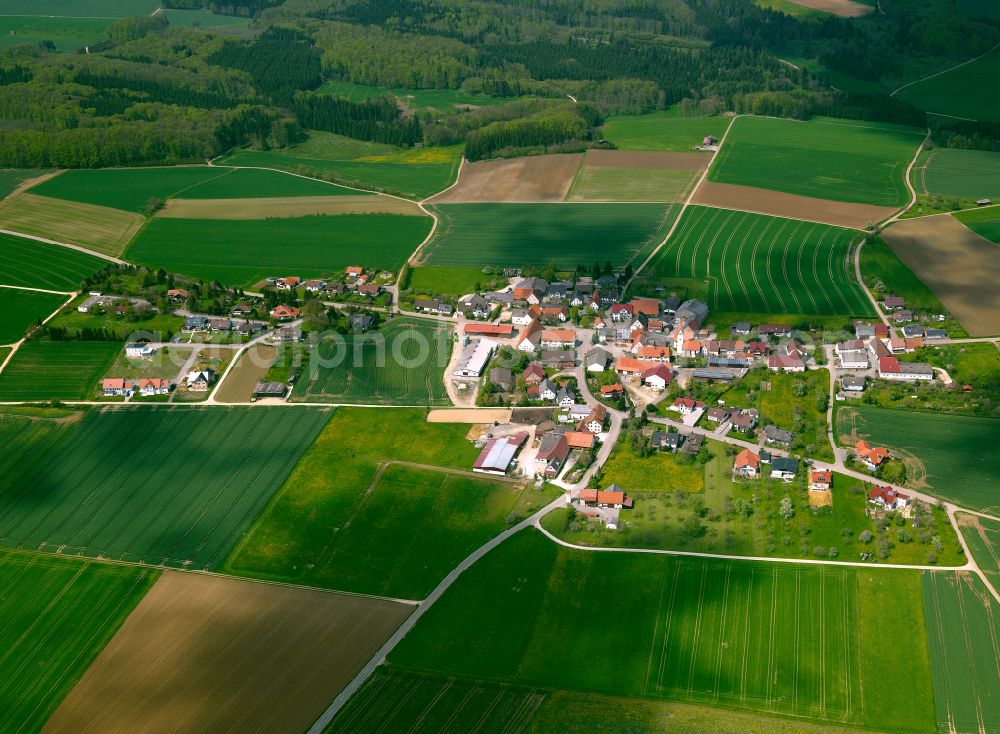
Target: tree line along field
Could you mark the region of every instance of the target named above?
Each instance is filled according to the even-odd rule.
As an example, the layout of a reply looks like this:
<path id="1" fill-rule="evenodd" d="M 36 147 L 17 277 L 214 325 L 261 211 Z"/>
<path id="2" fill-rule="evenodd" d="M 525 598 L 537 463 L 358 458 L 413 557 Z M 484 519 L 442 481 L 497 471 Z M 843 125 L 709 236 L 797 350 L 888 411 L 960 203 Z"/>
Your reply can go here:
<path id="1" fill-rule="evenodd" d="M 858 438 L 866 438 L 875 444 L 887 446 L 907 467 L 908 485 L 917 488 L 925 487 L 934 494 L 968 508 L 983 511 L 995 511 L 1000 505 L 996 496 L 995 479 L 1000 468 L 998 454 L 993 449 L 1000 437 L 1000 419 L 951 415 L 864 406 L 839 407 L 836 417 L 840 445 L 847 445 Z"/>
<path id="2" fill-rule="evenodd" d="M 935 148 L 927 154 L 913 171 L 913 183 L 919 192 L 928 195 L 938 195 L 952 197 L 991 198 L 1000 198 L 1000 152 L 951 148 Z"/>
<path id="3" fill-rule="evenodd" d="M 295 400 L 352 404 L 399 405 L 450 405 L 442 373 L 449 362 L 452 350 L 451 328 L 445 323 L 426 319 L 396 318 L 375 332 L 344 337 L 328 337 L 321 340 L 312 348 L 308 363 L 296 383 L 292 395 Z"/>
<path id="4" fill-rule="evenodd" d="M 82 281 L 105 266 L 105 261 L 97 257 L 75 250 L 35 240 L 0 233 L 0 284 L 70 292 L 78 291 Z"/>
<path id="5" fill-rule="evenodd" d="M 748 213 L 702 207 L 689 207 L 670 240 L 650 265 L 656 275 L 711 280 L 709 310 L 793 314 L 833 314 L 865 316 L 872 314 L 872 307 L 856 282 L 849 255 L 856 233 L 850 230 L 825 225 Z"/>
<path id="6" fill-rule="evenodd" d="M 991 51 L 976 59 L 946 72 L 901 88 L 893 94 L 896 98 L 932 113 L 975 120 L 990 121 L 1000 121 L 1000 100 L 988 91 L 994 88 L 1000 69 L 1000 46 L 995 46 Z"/>
<path id="7" fill-rule="evenodd" d="M 219 576 L 165 571 L 45 725 L 48 734 L 124 734 L 143 731 L 198 732 L 304 732 L 412 611 L 412 606 L 386 600 L 251 582 Z"/>
<path id="8" fill-rule="evenodd" d="M 902 732 L 933 731 L 935 718 L 918 572 L 832 568 L 571 550 L 559 547 L 531 529 L 504 542 L 459 578 L 388 657 L 389 664 L 419 670 L 615 695 L 708 704 Z M 885 636 L 884 608 L 892 604 L 895 635 Z M 906 689 L 905 699 L 894 693 Z"/>
<path id="9" fill-rule="evenodd" d="M 0 401 L 85 400 L 91 396 L 99 379 L 103 377 L 122 348 L 122 344 L 117 342 L 89 341 L 51 341 L 34 338 L 24 342 L 0 374 Z"/>
<path id="10" fill-rule="evenodd" d="M 555 263 L 557 267 L 571 268 L 580 263 L 610 262 L 617 268 L 629 263 L 637 266 L 658 243 L 671 209 L 659 204 L 450 204 L 433 207 L 441 219 L 434 237 L 422 255 L 422 264 L 452 266 L 481 266 L 515 267 Z"/>
<path id="11" fill-rule="evenodd" d="M 944 574 L 924 572 L 922 576 L 923 603 L 928 635 L 939 731 L 953 732 L 957 734 L 995 734 L 1000 731 L 1000 606 L 988 592 L 979 577 L 971 573 Z"/>
<path id="12" fill-rule="evenodd" d="M 710 170 L 708 177 L 710 181 L 769 189 L 816 198 L 894 207 L 905 204 L 909 197 L 903 174 L 921 141 L 923 133 L 879 123 L 868 126 L 859 123 L 818 120 L 806 122 L 773 118 L 741 117 L 735 121 Z"/>
<path id="13" fill-rule="evenodd" d="M 44 42 L 51 42 L 57 51 L 72 51 L 105 38 L 107 29 L 113 19 L 107 18 L 60 18 L 33 16 L 0 16 L 0 49 L 27 44 L 33 45 Z"/>
<path id="14" fill-rule="evenodd" d="M 12 734 L 32 734 L 41 730 L 46 721 L 157 578 L 158 572 L 152 569 L 96 563 L 51 556 L 0 550 L 0 616 L 3 620 L 0 631 L 0 730 Z"/>
<path id="15" fill-rule="evenodd" d="M 68 438 L 42 457 L 29 450 L 30 470 L 0 482 L 0 544 L 13 547 L 178 567 L 203 569 L 216 566 L 249 526 L 328 419 L 328 411 L 227 408 L 147 408 L 90 410 Z"/>
<path id="16" fill-rule="evenodd" d="M 445 189 L 455 180 L 461 160 L 461 146 L 402 149 L 386 145 L 355 140 L 331 133 L 308 130 L 308 138 L 303 142 L 284 148 L 265 151 L 244 149 L 235 151 L 223 157 L 220 162 L 226 165 L 259 166 L 312 175 L 366 188 L 372 188 L 413 199 L 422 199 Z"/>
<path id="17" fill-rule="evenodd" d="M 250 286 L 271 275 L 291 272 L 304 278 L 329 276 L 353 265 L 397 271 L 430 231 L 432 221 L 430 217 L 383 214 L 344 214 L 333 216 L 309 216 L 260 220 L 212 220 L 157 218 L 149 221 L 127 250 L 127 259 L 139 264 L 163 268 L 186 276 L 238 286 Z"/>
<path id="18" fill-rule="evenodd" d="M 401 598 L 424 598 L 448 572 L 473 550 L 506 528 L 510 513 L 525 515 L 552 499 L 553 492 L 467 473 L 478 451 L 465 437 L 468 425 L 426 423 L 424 411 L 407 409 L 385 410 L 339 408 L 245 538 L 232 552 L 221 569 L 235 575 Z"/>
<path id="19" fill-rule="evenodd" d="M 274 171 L 211 166 L 179 166 L 175 167 L 116 169 L 80 169 L 67 171 L 32 188 L 32 194 L 138 213 L 146 212 L 150 199 L 166 200 L 173 198 L 196 199 L 227 199 L 314 196 L 360 195 L 365 193 L 315 180 Z"/>
<path id="20" fill-rule="evenodd" d="M 56 294 L 0 287 L 0 344 L 8 344 L 18 341 L 32 324 L 47 317 L 59 308 L 66 300 L 65 296 Z"/>

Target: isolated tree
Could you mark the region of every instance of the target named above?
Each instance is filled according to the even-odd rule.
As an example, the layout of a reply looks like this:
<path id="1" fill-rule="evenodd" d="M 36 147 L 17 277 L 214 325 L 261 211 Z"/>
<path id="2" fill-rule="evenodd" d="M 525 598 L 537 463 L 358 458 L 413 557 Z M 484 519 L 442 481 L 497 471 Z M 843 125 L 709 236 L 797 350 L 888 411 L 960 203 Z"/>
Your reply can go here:
<path id="1" fill-rule="evenodd" d="M 782 518 L 787 520 L 792 518 L 794 515 L 794 510 L 792 501 L 790 497 L 786 496 L 779 502 L 779 513 Z"/>
<path id="2" fill-rule="evenodd" d="M 871 542 L 873 538 L 873 534 L 868 530 L 864 530 L 859 534 L 858 538 L 861 543 L 867 544 Z"/>

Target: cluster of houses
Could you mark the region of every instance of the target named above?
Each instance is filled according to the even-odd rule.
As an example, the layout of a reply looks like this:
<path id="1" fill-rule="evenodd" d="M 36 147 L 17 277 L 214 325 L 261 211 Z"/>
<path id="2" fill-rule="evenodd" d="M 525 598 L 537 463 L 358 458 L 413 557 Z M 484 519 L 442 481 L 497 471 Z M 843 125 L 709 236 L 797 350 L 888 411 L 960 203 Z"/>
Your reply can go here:
<path id="1" fill-rule="evenodd" d="M 612 484 L 604 489 L 588 488 L 580 490 L 577 498 L 578 506 L 577 513 L 592 520 L 599 522 L 611 530 L 616 530 L 619 525 L 620 511 L 634 508 L 634 501 L 620 485 Z M 572 504 L 572 497 L 568 492 L 566 498 L 568 504 Z"/>
<path id="2" fill-rule="evenodd" d="M 704 440 L 701 434 L 676 432 L 671 432 L 655 430 L 651 435 L 651 445 L 654 450 L 675 453 L 679 452 L 695 456 L 700 450 Z"/>
<path id="3" fill-rule="evenodd" d="M 144 397 L 168 394 L 173 386 L 170 380 L 163 378 L 140 378 L 132 380 L 123 378 L 104 378 L 102 382 L 102 394 L 106 397 L 124 397 L 129 398 L 137 393 Z"/>
<path id="4" fill-rule="evenodd" d="M 391 280 L 391 274 L 366 271 L 362 266 L 348 266 L 344 272 L 343 278 L 337 280 L 315 279 L 303 279 L 298 276 L 268 277 L 265 281 L 267 285 L 277 290 L 294 293 L 301 289 L 318 296 L 341 296 L 345 294 L 352 293 L 368 298 L 375 298 L 384 291 L 383 283 Z"/>
<path id="5" fill-rule="evenodd" d="M 262 322 L 246 319 L 233 319 L 226 317 L 214 317 L 198 315 L 193 315 L 185 318 L 181 331 L 188 333 L 235 332 L 244 336 L 252 335 L 263 331 L 266 325 Z"/>
<path id="6" fill-rule="evenodd" d="M 870 325 L 858 324 L 856 328 L 856 338 L 835 345 L 834 350 L 843 370 L 868 370 L 873 361 L 880 379 L 901 381 L 934 380 L 934 370 L 931 365 L 900 360 L 897 355 L 912 353 L 925 346 L 925 336 L 889 337 L 888 328 L 883 324 Z"/>
<path id="7" fill-rule="evenodd" d="M 91 313 L 113 311 L 120 316 L 125 315 L 130 309 L 134 312 L 142 312 L 152 309 L 150 302 L 144 299 L 131 297 L 107 295 L 92 290 L 84 301 L 77 306 L 77 311 L 81 313 Z"/>
<path id="8" fill-rule="evenodd" d="M 774 479 L 781 479 L 785 481 L 792 481 L 797 476 L 799 469 L 799 462 L 795 459 L 773 455 L 767 451 L 761 451 L 759 454 L 746 447 L 734 459 L 733 472 L 734 476 L 749 479 L 753 479 L 763 476 L 761 464 L 770 464 L 770 477 Z"/>

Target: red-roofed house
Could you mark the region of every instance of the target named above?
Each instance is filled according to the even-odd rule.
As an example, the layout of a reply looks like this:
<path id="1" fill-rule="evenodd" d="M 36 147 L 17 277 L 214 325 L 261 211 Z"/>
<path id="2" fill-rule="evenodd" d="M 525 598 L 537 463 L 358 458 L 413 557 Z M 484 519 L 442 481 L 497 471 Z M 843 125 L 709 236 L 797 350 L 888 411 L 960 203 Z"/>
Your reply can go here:
<path id="1" fill-rule="evenodd" d="M 472 322 L 468 322 L 463 326 L 464 333 L 469 335 L 492 336 L 507 338 L 512 336 L 514 328 L 512 324 L 496 324 Z"/>
<path id="2" fill-rule="evenodd" d="M 631 321 L 633 314 L 633 308 L 632 304 L 625 304 L 620 303 L 611 305 L 610 314 L 613 321 Z"/>
<path id="3" fill-rule="evenodd" d="M 831 470 L 811 470 L 809 474 L 809 490 L 827 491 L 831 489 L 832 483 L 832 476 L 833 474 Z"/>
<path id="4" fill-rule="evenodd" d="M 345 270 L 346 276 L 349 278 L 357 278 L 364 274 L 364 268 L 360 266 L 348 266 Z"/>
<path id="5" fill-rule="evenodd" d="M 692 413 L 697 410 L 701 410 L 705 408 L 705 404 L 700 401 L 696 401 L 690 398 L 680 397 L 675 399 L 674 403 L 672 404 L 671 409 L 680 412 L 683 416 Z"/>
<path id="6" fill-rule="evenodd" d="M 576 340 L 576 332 L 572 329 L 543 329 L 540 336 L 542 347 L 552 349 L 571 348 L 575 346 Z"/>
<path id="7" fill-rule="evenodd" d="M 749 478 L 753 478 L 757 477 L 759 473 L 760 459 L 759 455 L 748 449 L 744 449 L 735 458 L 733 470 L 734 474 Z"/>
<path id="8" fill-rule="evenodd" d="M 545 377 L 545 371 L 542 365 L 537 362 L 531 362 L 526 367 L 522 374 L 526 384 L 531 385 L 539 385 Z"/>
<path id="9" fill-rule="evenodd" d="M 891 454 L 887 448 L 883 447 L 872 447 L 864 440 L 858 440 L 855 447 L 858 459 L 871 471 L 875 471 L 880 465 L 891 458 Z"/>
<path id="10" fill-rule="evenodd" d="M 641 379 L 641 383 L 656 390 L 664 390 L 672 379 L 672 375 L 668 366 L 664 364 L 659 364 L 642 373 Z"/>
<path id="11" fill-rule="evenodd" d="M 666 346 L 661 346 L 645 345 L 639 344 L 631 350 L 638 358 L 651 360 L 666 363 L 670 362 L 670 348 Z"/>
<path id="12" fill-rule="evenodd" d="M 773 354 L 768 356 L 768 366 L 772 371 L 799 372 L 805 371 L 805 364 L 801 358 L 794 356 L 783 354 Z"/>
<path id="13" fill-rule="evenodd" d="M 133 386 L 131 381 L 123 378 L 107 378 L 102 380 L 102 390 L 104 396 L 130 396 L 133 391 Z"/>
<path id="14" fill-rule="evenodd" d="M 134 383 L 133 387 L 143 396 L 149 396 L 169 393 L 170 387 L 170 380 L 165 378 L 141 378 Z"/>
<path id="15" fill-rule="evenodd" d="M 621 356 L 616 360 L 615 369 L 619 376 L 640 377 L 648 370 L 656 366 L 656 362 Z"/>
<path id="16" fill-rule="evenodd" d="M 896 490 L 889 486 L 875 486 L 868 494 L 868 500 L 870 504 L 873 504 L 887 511 L 891 511 L 900 510 L 908 504 L 910 497 L 903 493 Z"/>
<path id="17" fill-rule="evenodd" d="M 614 384 L 608 385 L 601 386 L 601 395 L 605 397 L 615 397 L 623 394 L 624 390 L 623 386 L 620 384 Z"/>

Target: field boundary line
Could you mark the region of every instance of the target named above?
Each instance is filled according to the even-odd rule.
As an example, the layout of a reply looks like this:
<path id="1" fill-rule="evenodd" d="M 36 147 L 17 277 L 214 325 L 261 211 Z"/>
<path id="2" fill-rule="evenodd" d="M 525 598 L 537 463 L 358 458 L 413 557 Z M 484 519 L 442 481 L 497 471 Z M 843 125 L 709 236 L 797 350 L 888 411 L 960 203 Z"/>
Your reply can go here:
<path id="1" fill-rule="evenodd" d="M 16 342 L 9 345 L 2 345 L 10 347 L 10 351 L 6 357 L 0 364 L 0 373 L 2 373 L 22 345 L 26 341 L 27 337 L 23 337 Z M 43 326 L 60 313 L 61 310 L 70 304 L 79 295 L 76 291 L 68 294 L 63 294 L 68 296 L 67 300 L 54 311 L 41 321 L 41 326 Z M 54 291 L 45 291 L 52 293 L 59 293 Z M 14 286 L 1 286 L 11 288 Z M 29 290 L 37 290 L 35 289 L 26 289 Z"/>
<path id="2" fill-rule="evenodd" d="M 917 80 L 907 83 L 891 92 L 889 96 L 892 97 L 904 89 L 927 80 L 943 75 L 976 61 L 988 55 L 1000 46 L 1000 42 L 998 42 L 984 53 L 980 55 L 943 70 Z M 956 118 L 959 119 L 972 119 L 970 118 Z"/>
<path id="3" fill-rule="evenodd" d="M 673 235 L 701 185 L 706 179 L 714 163 L 718 153 L 714 153 L 712 159 L 706 167 L 682 203 L 680 212 L 663 239 L 633 273 L 621 290 L 626 292 L 638 274 L 644 270 L 653 260 Z M 724 143 L 739 116 L 739 115 L 733 117 L 718 144 L 720 152 Z"/>
<path id="4" fill-rule="evenodd" d="M 121 265 L 131 265 L 131 263 L 108 254 L 89 249 L 80 245 L 72 244 L 12 230 L 0 228 L 0 234 L 5 234 L 72 249 L 101 259 Z"/>
<path id="5" fill-rule="evenodd" d="M 19 286 L 14 285 L 0 284 L 0 288 L 29 291 L 58 295 L 76 295 L 71 292 L 65 291 L 59 291 L 39 288 L 35 287 Z"/>

